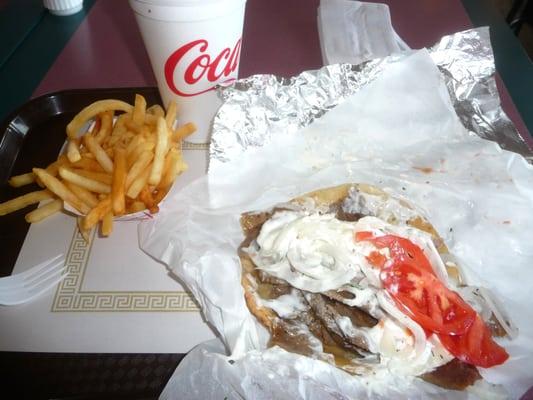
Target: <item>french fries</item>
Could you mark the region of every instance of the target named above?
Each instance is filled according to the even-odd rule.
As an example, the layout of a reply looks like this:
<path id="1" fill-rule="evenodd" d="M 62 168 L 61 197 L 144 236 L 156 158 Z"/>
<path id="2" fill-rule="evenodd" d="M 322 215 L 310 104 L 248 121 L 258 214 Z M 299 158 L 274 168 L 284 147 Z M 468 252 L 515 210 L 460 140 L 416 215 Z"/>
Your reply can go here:
<path id="1" fill-rule="evenodd" d="M 163 117 L 165 116 L 165 112 L 163 108 L 159 105 L 158 106 L 157 104 L 150 107 L 146 110 L 147 113 L 156 116 L 154 117 L 159 117 L 159 116 Z"/>
<path id="2" fill-rule="evenodd" d="M 102 143 L 103 140 L 111 133 L 113 125 L 113 114 L 114 114 L 112 110 L 103 113 L 101 117 L 101 124 L 100 128 L 96 134 L 95 139 L 98 143 Z"/>
<path id="3" fill-rule="evenodd" d="M 161 180 L 157 186 L 158 190 L 170 188 L 176 177 L 187 169 L 187 166 L 182 159 L 179 151 L 175 148 L 171 148 L 165 161 L 165 164 Z"/>
<path id="4" fill-rule="evenodd" d="M 18 197 L 0 204 L 0 216 L 22 209 L 32 204 L 50 200 L 24 216 L 27 222 L 36 223 L 70 206 L 80 214 L 77 224 L 81 234 L 88 242 L 90 230 L 100 224 L 101 236 L 109 236 L 113 230 L 113 218 L 146 210 L 154 213 L 158 211 L 158 205 L 167 194 L 177 176 L 188 168 L 182 158 L 181 141 L 197 129 L 192 122 L 175 128 L 177 109 L 175 102 L 169 104 L 166 112 L 159 104 L 148 107 L 144 97 L 136 94 L 134 105 L 114 99 L 97 101 L 82 109 L 66 127 L 67 144 L 65 153 L 45 168 L 34 168 L 31 172 L 11 177 L 9 181 L 10 186 L 16 188 L 36 182 L 42 189 Z M 91 130 L 80 135 L 80 130 L 94 119 Z"/>
<path id="5" fill-rule="evenodd" d="M 69 163 L 68 157 L 65 155 L 60 155 L 57 160 L 49 165 L 46 169 L 47 172 L 54 176 L 57 176 L 58 172 L 60 166 L 65 165 Z"/>
<path id="6" fill-rule="evenodd" d="M 151 172 L 148 181 L 149 184 L 154 186 L 158 185 L 161 179 L 165 159 L 168 149 L 168 131 L 167 122 L 160 116 L 157 123 L 157 138 Z"/>
<path id="7" fill-rule="evenodd" d="M 126 175 L 126 153 L 125 149 L 120 148 L 115 151 L 115 162 L 113 178 L 112 195 L 112 207 L 114 215 L 121 215 L 125 213 L 125 197 Z"/>
<path id="8" fill-rule="evenodd" d="M 111 186 L 113 181 L 113 177 L 112 175 L 107 173 L 81 169 L 72 169 L 72 172 L 87 178 L 103 183 L 107 185 Z"/>
<path id="9" fill-rule="evenodd" d="M 130 185 L 126 182 L 127 192 L 127 196 L 131 199 L 137 199 L 141 191 L 147 184 L 151 168 L 149 167 L 142 171 L 139 176 L 132 181 Z"/>
<path id="10" fill-rule="evenodd" d="M 95 158 L 100 165 L 106 172 L 111 173 L 113 170 L 113 162 L 109 156 L 100 145 L 93 136 L 89 134 L 84 136 L 84 143 L 87 147 L 91 154 L 93 154 Z"/>
<path id="11" fill-rule="evenodd" d="M 79 161 L 72 163 L 71 164 L 72 167 L 82 169 L 88 171 L 100 172 L 104 172 L 104 170 L 97 161 L 93 158 L 92 159 L 92 154 L 88 153 L 89 154 L 84 154 Z"/>
<path id="12" fill-rule="evenodd" d="M 140 125 L 144 123 L 146 111 L 146 101 L 143 96 L 142 96 L 138 94 L 135 96 L 135 100 L 134 109 L 132 113 L 132 120 L 135 124 Z"/>
<path id="13" fill-rule="evenodd" d="M 16 198 L 5 202 L 0 204 L 0 216 L 2 216 L 24 208 L 32 204 L 34 204 L 44 200 L 54 198 L 51 192 L 47 190 L 42 190 L 29 193 Z"/>
<path id="14" fill-rule="evenodd" d="M 82 227 L 87 230 L 91 229 L 94 226 L 103 219 L 104 216 L 111 211 L 111 199 L 108 197 L 102 200 L 93 208 L 90 211 L 85 217 L 82 222 Z"/>
<path id="15" fill-rule="evenodd" d="M 165 119 L 168 130 L 172 130 L 173 129 L 176 118 L 177 112 L 177 106 L 175 102 L 171 102 L 168 107 Z"/>
<path id="16" fill-rule="evenodd" d="M 58 179 L 47 172 L 43 169 L 38 168 L 34 168 L 33 172 L 49 190 L 55 194 L 64 201 L 68 203 L 73 207 L 83 214 L 87 213 L 89 209 L 86 204 L 85 204 Z"/>
<path id="17" fill-rule="evenodd" d="M 184 139 L 196 131 L 197 129 L 194 123 L 187 123 L 174 131 L 172 135 L 172 140 L 176 142 L 178 142 Z"/>
<path id="18" fill-rule="evenodd" d="M 110 210 L 109 212 L 105 214 L 102 220 L 102 224 L 101 229 L 102 236 L 106 237 L 110 235 L 113 229 L 113 214 Z"/>
<path id="19" fill-rule="evenodd" d="M 35 223 L 40 221 L 60 211 L 63 207 L 63 202 L 60 200 L 54 200 L 42 206 L 33 211 L 32 211 L 25 215 L 25 220 L 29 223 Z"/>
<path id="20" fill-rule="evenodd" d="M 79 148 L 79 143 L 78 139 L 74 138 L 73 139 L 69 139 L 67 147 L 67 157 L 69 161 L 73 163 L 81 160 L 81 156 Z"/>
<path id="21" fill-rule="evenodd" d="M 142 211 L 146 209 L 146 205 L 141 201 L 135 201 L 130 204 L 129 209 L 133 213 Z"/>
<path id="22" fill-rule="evenodd" d="M 97 196 L 90 191 L 71 182 L 65 181 L 65 185 L 77 196 L 79 197 L 81 201 L 91 208 L 95 207 L 99 201 Z"/>
<path id="23" fill-rule="evenodd" d="M 90 230 L 84 229 L 83 224 L 82 226 L 83 218 L 84 217 L 77 217 L 77 226 L 80 233 L 84 239 L 86 243 L 89 243 L 90 239 Z"/>
<path id="24" fill-rule="evenodd" d="M 140 155 L 134 162 L 131 166 L 126 178 L 126 188 L 129 188 L 133 181 L 147 168 L 154 156 L 153 152 L 146 150 L 141 153 Z"/>
<path id="25" fill-rule="evenodd" d="M 110 110 L 118 110 L 127 112 L 131 112 L 134 107 L 129 104 L 119 100 L 103 100 L 97 101 L 86 107 L 74 117 L 72 121 L 67 125 L 66 130 L 68 138 L 75 139 L 81 127 L 87 123 L 91 119 L 103 112 Z"/>
<path id="26" fill-rule="evenodd" d="M 107 194 L 111 192 L 111 186 L 101 182 L 85 177 L 74 172 L 64 167 L 59 167 L 59 174 L 64 180 L 75 184 L 92 192 L 98 193 L 102 193 Z"/>
<path id="27" fill-rule="evenodd" d="M 23 174 L 11 177 L 8 181 L 9 185 L 13 187 L 19 187 L 35 182 L 35 176 L 31 173 L 27 173 Z"/>

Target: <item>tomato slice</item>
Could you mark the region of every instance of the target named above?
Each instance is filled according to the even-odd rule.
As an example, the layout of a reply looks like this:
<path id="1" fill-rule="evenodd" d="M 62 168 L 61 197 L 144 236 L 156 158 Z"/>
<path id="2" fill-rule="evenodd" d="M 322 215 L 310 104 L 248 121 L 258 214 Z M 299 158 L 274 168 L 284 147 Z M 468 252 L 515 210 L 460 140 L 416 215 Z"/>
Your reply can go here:
<path id="1" fill-rule="evenodd" d="M 465 333 L 476 317 L 476 312 L 456 293 L 446 287 L 434 274 L 411 263 L 397 261 L 381 269 L 380 278 L 384 287 L 401 310 L 425 329 L 437 333 L 459 335 Z"/>
<path id="2" fill-rule="evenodd" d="M 369 240 L 374 238 L 374 234 L 372 232 L 366 231 L 357 231 L 359 232 L 355 232 L 355 236 L 354 237 L 356 242 Z"/>
<path id="3" fill-rule="evenodd" d="M 379 251 L 373 251 L 366 257 L 372 265 L 380 268 L 380 279 L 385 289 L 392 297 L 398 308 L 420 325 L 429 335 L 432 331 L 438 335 L 444 347 L 454 356 L 464 362 L 486 368 L 501 364 L 507 360 L 509 356 L 507 352 L 493 340 L 489 329 L 478 314 L 455 292 L 447 288 L 436 276 L 430 263 L 421 248 L 407 239 L 393 235 L 385 235 L 376 237 L 370 232 L 356 232 L 355 241 L 370 241 L 379 249 L 388 248 L 390 255 L 389 261 Z"/>
<path id="4" fill-rule="evenodd" d="M 437 277 L 429 261 L 421 248 L 409 240 L 395 235 L 386 235 L 375 237 L 372 232 L 363 231 L 355 233 L 355 241 L 368 241 L 374 244 L 378 249 L 389 248 L 390 262 L 386 261 L 379 252 L 371 252 L 367 258 L 370 263 L 381 268 L 380 278 L 384 287 L 401 310 L 426 330 L 437 333 L 458 335 L 466 332 L 468 328 L 475 320 L 476 312 L 456 293 L 448 289 Z"/>
<path id="5" fill-rule="evenodd" d="M 378 237 L 366 239 L 379 248 L 388 248 L 390 252 L 391 257 L 397 261 L 406 262 L 411 263 L 417 267 L 425 270 L 430 273 L 434 274 L 432 266 L 421 248 L 409 240 L 405 238 L 394 235 L 386 235 Z"/>
<path id="6" fill-rule="evenodd" d="M 369 253 L 369 254 L 366 258 L 370 264 L 371 264 L 376 267 L 380 268 L 384 267 L 385 264 L 387 260 L 387 258 L 382 254 L 377 251 L 373 251 Z"/>
<path id="7" fill-rule="evenodd" d="M 442 344 L 449 352 L 457 358 L 466 363 L 472 364 L 480 367 L 487 368 L 504 363 L 510 357 L 505 349 L 498 345 L 493 339 L 490 331 L 479 315 L 476 315 L 476 319 L 464 335 L 439 335 Z"/>

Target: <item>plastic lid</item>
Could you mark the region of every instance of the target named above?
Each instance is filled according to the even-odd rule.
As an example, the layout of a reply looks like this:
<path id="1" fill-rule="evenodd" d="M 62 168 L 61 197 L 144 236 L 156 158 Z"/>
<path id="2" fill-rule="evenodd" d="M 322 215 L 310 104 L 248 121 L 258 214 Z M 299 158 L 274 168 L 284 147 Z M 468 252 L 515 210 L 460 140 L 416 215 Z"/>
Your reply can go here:
<path id="1" fill-rule="evenodd" d="M 243 7 L 247 0 L 129 0 L 130 5 L 136 14 L 152 19 L 164 21 L 195 21 L 215 18 L 224 15 L 238 7 Z"/>
<path id="2" fill-rule="evenodd" d="M 44 7 L 48 9 L 51 14 L 59 16 L 66 16 L 74 14 L 82 10 L 83 6 L 83 0 L 43 0 Z"/>

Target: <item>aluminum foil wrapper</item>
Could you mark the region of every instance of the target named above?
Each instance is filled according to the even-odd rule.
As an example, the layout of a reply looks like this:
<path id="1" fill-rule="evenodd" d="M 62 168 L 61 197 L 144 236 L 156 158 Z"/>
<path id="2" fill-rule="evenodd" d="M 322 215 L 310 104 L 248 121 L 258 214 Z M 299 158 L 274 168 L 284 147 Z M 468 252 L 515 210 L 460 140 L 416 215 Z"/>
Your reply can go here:
<path id="1" fill-rule="evenodd" d="M 304 72 L 295 77 L 288 79 L 270 75 L 255 75 L 238 81 L 232 86 L 218 90 L 223 104 L 214 118 L 210 152 L 210 169 L 218 163 L 223 163 L 233 159 L 250 147 L 262 147 L 277 132 L 292 133 L 309 124 L 375 79 L 389 63 L 405 56 L 400 53 L 359 64 L 338 64 L 326 66 L 318 70 Z M 527 145 L 501 107 L 495 80 L 495 66 L 488 28 L 477 28 L 443 37 L 440 42 L 429 50 L 431 56 L 441 71 L 457 114 L 468 131 L 485 139 L 497 142 L 502 148 L 521 154 L 531 163 L 533 159 L 533 152 Z"/>

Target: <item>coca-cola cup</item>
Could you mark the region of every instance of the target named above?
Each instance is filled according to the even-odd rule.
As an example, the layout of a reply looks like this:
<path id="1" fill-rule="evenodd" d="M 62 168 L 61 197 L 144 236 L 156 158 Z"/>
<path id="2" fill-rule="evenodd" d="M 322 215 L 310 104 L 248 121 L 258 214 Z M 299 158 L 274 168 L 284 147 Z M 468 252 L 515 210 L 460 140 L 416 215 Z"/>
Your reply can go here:
<path id="1" fill-rule="evenodd" d="M 167 107 L 171 100 L 175 100 L 178 106 L 178 119 L 180 123 L 192 122 L 197 125 L 197 132 L 189 137 L 188 141 L 196 143 L 208 143 L 213 118 L 221 103 L 215 92 L 215 86 L 231 84 L 237 77 L 239 64 L 245 5 L 245 0 L 130 0 L 130 5 L 135 13 L 139 28 L 150 59 L 164 106 Z"/>

